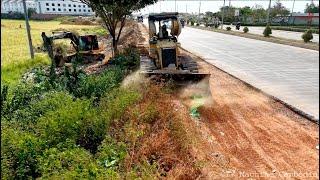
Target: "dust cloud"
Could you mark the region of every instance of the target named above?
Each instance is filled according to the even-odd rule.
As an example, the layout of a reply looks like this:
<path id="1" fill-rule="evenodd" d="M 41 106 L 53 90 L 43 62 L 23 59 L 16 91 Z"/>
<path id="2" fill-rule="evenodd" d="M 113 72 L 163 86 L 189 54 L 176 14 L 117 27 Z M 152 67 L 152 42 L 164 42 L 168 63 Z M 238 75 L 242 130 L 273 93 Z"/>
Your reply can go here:
<path id="1" fill-rule="evenodd" d="M 179 97 L 182 99 L 184 104 L 191 108 L 197 108 L 203 106 L 209 107 L 213 104 L 213 100 L 211 94 L 209 82 L 209 77 L 207 77 L 198 82 L 193 82 L 187 85 L 183 88 L 181 89 L 179 93 Z"/>

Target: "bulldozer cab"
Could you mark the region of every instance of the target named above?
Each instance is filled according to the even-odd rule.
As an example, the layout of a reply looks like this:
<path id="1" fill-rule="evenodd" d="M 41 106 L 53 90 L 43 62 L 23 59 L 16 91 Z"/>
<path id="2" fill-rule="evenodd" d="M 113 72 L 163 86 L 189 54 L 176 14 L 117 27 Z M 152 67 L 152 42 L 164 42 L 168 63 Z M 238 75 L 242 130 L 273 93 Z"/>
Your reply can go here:
<path id="1" fill-rule="evenodd" d="M 180 43 L 179 44 L 177 38 L 181 31 L 181 25 L 178 19 L 178 13 L 161 13 L 157 14 L 153 14 L 149 15 L 148 19 L 149 27 L 149 56 L 152 58 L 157 69 L 169 69 L 174 70 L 179 69 L 180 63 L 178 59 Z"/>
<path id="2" fill-rule="evenodd" d="M 153 14 L 149 15 L 148 19 L 149 25 L 149 37 L 151 38 L 155 38 L 161 40 L 167 39 L 171 39 L 176 41 L 177 37 L 181 32 L 181 25 L 179 20 L 178 19 L 178 13 L 161 13 L 157 14 Z"/>

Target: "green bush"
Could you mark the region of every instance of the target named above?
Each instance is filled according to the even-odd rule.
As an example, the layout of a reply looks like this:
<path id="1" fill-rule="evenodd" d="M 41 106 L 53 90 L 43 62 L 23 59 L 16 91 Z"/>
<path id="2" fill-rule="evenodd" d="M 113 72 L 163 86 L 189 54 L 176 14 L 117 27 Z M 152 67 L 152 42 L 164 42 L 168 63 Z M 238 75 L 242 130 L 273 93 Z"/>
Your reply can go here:
<path id="1" fill-rule="evenodd" d="M 36 178 L 41 175 L 38 169 L 38 165 L 37 156 L 41 154 L 44 146 L 44 142 L 31 133 L 24 132 L 8 127 L 1 129 L 1 171 L 1 175 L 3 179 L 25 179 Z"/>
<path id="2" fill-rule="evenodd" d="M 120 118 L 128 107 L 137 101 L 141 98 L 141 94 L 136 91 L 132 90 L 128 90 L 121 88 L 117 88 L 119 89 L 115 89 L 111 92 L 107 93 L 105 97 L 101 99 L 100 105 L 99 109 L 100 108 L 102 112 L 102 116 L 107 117 L 111 120 L 119 120 Z"/>
<path id="3" fill-rule="evenodd" d="M 267 25 L 263 32 L 264 37 L 270 37 L 270 36 L 272 33 L 272 31 L 269 25 Z"/>
<path id="4" fill-rule="evenodd" d="M 250 32 L 249 31 L 248 27 L 244 27 L 243 29 L 244 33 Z"/>
<path id="5" fill-rule="evenodd" d="M 226 29 L 227 31 L 231 31 L 231 27 L 227 27 Z"/>
<path id="6" fill-rule="evenodd" d="M 307 30 L 306 27 L 298 27 L 300 26 L 296 27 L 289 27 L 275 26 L 270 27 L 275 30 L 283 30 L 287 31 L 300 32 L 305 32 Z M 310 29 L 312 32 L 313 33 L 319 34 L 319 29 L 310 28 L 312 29 Z"/>
<path id="7" fill-rule="evenodd" d="M 53 111 L 49 111 L 39 118 L 36 127 L 37 134 L 39 134 L 41 138 L 46 140 L 49 147 L 51 147 L 64 142 L 69 139 L 76 141 L 77 137 L 81 134 L 80 129 L 81 129 L 82 121 L 87 118 L 91 119 L 90 115 L 92 110 L 90 106 L 90 101 L 77 99 L 75 101 L 71 101 L 65 106 L 59 107 Z M 66 101 L 66 99 L 63 100 Z"/>
<path id="8" fill-rule="evenodd" d="M 41 178 L 48 179 L 118 179 L 119 175 L 111 169 L 104 168 L 102 165 L 98 165 L 93 157 L 90 153 L 85 150 L 81 148 L 74 148 L 68 149 L 61 151 L 56 148 L 52 148 L 47 150 L 43 153 L 43 156 L 39 157 L 39 165 L 42 176 Z"/>
<path id="9" fill-rule="evenodd" d="M 306 42 L 311 42 L 309 41 L 313 39 L 313 35 L 311 30 L 307 30 L 302 36 L 302 40 L 303 38 L 304 42 L 308 43 Z"/>
<path id="10" fill-rule="evenodd" d="M 125 48 L 123 53 L 118 55 L 110 60 L 109 63 L 110 64 L 115 65 L 119 67 L 124 70 L 124 69 L 131 70 L 136 69 L 138 66 L 140 62 L 140 57 L 138 52 L 135 48 L 131 47 L 126 47 L 128 48 Z"/>
<path id="11" fill-rule="evenodd" d="M 112 138 L 110 136 L 106 136 L 105 138 L 99 147 L 97 154 L 97 159 L 99 164 L 106 168 L 118 168 L 120 163 L 124 160 L 127 154 L 126 147 L 125 143 L 117 142 Z"/>
<path id="12" fill-rule="evenodd" d="M 194 22 L 195 23 L 192 19 L 190 22 L 191 26 L 194 26 Z"/>
<path id="13" fill-rule="evenodd" d="M 21 109 L 23 109 L 29 105 L 31 101 L 39 98 L 44 91 L 40 88 L 30 83 L 21 83 L 14 87 L 9 95 L 5 94 L 3 95 L 7 95 L 2 98 L 4 98 L 2 102 L 2 111 L 1 115 L 2 117 L 6 117 L 8 119 L 12 119 L 17 112 Z M 5 92 L 5 89 L 2 90 Z"/>
<path id="14" fill-rule="evenodd" d="M 112 67 L 114 68 L 110 68 L 98 75 L 84 76 L 80 78 L 76 85 L 71 86 L 72 92 L 75 96 L 76 97 L 86 97 L 88 98 L 93 97 L 99 100 L 100 98 L 104 93 L 109 91 L 120 86 L 120 84 L 124 77 L 124 71 L 117 67 Z"/>

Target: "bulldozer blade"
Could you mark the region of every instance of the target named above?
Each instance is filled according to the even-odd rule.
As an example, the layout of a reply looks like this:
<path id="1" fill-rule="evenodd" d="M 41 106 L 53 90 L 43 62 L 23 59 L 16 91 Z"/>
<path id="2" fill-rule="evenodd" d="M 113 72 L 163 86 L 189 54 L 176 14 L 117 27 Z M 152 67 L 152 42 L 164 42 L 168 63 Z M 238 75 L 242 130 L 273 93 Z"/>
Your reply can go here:
<path id="1" fill-rule="evenodd" d="M 197 69 L 187 69 L 183 70 L 179 69 L 157 69 L 149 57 L 145 56 L 141 56 L 140 67 L 140 73 L 143 74 L 147 76 L 156 76 L 161 79 L 165 79 L 166 80 L 171 79 L 177 82 L 196 81 L 200 81 L 203 79 L 210 77 L 210 74 L 204 73 L 199 73 Z"/>
<path id="2" fill-rule="evenodd" d="M 211 96 L 210 86 L 209 82 L 211 74 L 197 72 L 197 70 L 193 69 L 192 70 L 162 69 L 157 69 L 149 58 L 145 56 L 146 57 L 141 57 L 140 66 L 140 74 L 150 77 L 151 80 L 157 82 L 169 82 L 169 81 L 173 82 L 175 87 L 179 89 L 188 89 L 199 94 L 203 94 L 207 96 Z"/>

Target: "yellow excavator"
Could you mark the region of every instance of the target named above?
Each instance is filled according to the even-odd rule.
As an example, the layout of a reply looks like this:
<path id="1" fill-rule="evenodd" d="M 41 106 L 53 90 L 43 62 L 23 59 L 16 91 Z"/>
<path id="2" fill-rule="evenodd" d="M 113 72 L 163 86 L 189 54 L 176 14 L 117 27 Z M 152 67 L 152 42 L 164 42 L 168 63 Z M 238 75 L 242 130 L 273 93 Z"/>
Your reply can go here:
<path id="1" fill-rule="evenodd" d="M 178 17 L 178 13 L 159 13 L 157 14 L 150 14 L 148 18 L 149 30 L 149 52 L 147 56 L 141 56 L 140 69 L 143 74 L 151 75 L 155 74 L 156 75 L 164 75 L 177 77 L 184 79 L 202 79 L 205 77 L 210 76 L 210 74 L 199 73 L 197 63 L 190 58 L 180 55 L 180 47 L 181 45 L 178 41 L 178 36 L 180 35 L 182 27 L 181 23 Z"/>

